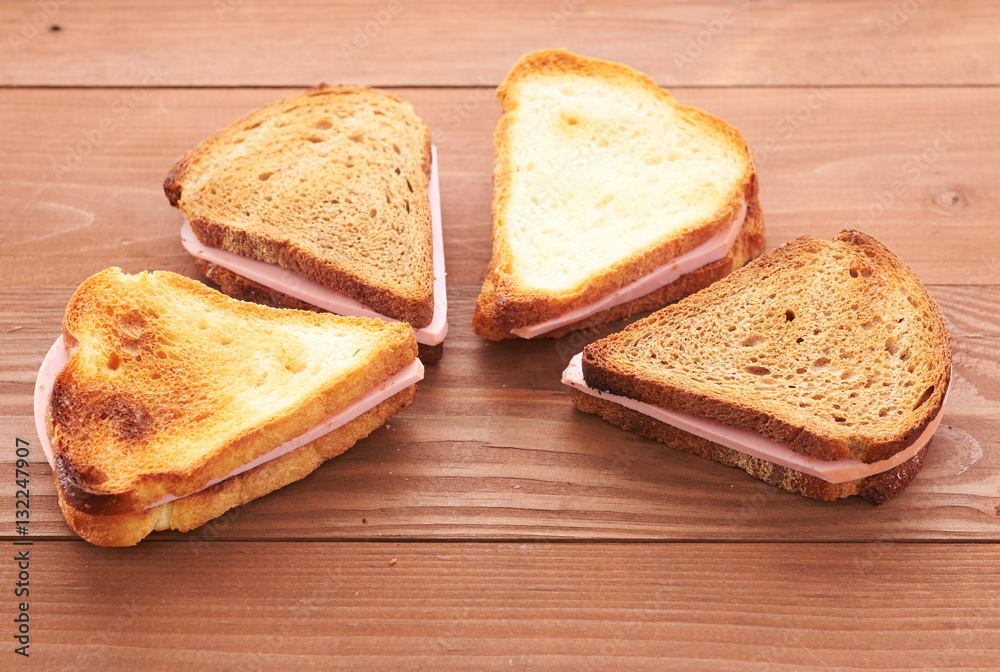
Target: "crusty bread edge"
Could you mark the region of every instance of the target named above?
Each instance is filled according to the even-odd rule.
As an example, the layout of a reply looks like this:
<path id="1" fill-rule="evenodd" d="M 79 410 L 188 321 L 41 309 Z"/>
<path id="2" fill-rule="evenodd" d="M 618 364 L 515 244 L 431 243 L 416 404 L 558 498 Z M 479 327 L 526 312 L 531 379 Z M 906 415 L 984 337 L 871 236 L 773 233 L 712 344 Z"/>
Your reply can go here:
<path id="1" fill-rule="evenodd" d="M 133 546 L 155 530 L 175 529 L 184 532 L 197 528 L 233 508 L 249 502 L 305 477 L 327 460 L 341 454 L 381 425 L 390 417 L 412 403 L 417 388 L 413 385 L 399 392 L 340 428 L 290 453 L 192 495 L 144 511 L 113 515 L 91 515 L 75 509 L 66 501 L 56 479 L 59 505 L 68 524 L 82 538 L 98 546 Z"/>
<path id="2" fill-rule="evenodd" d="M 696 436 L 606 399 L 598 398 L 578 390 L 572 390 L 572 401 L 582 411 L 597 415 L 613 424 L 676 449 L 744 470 L 749 475 L 785 490 L 818 500 L 831 501 L 857 494 L 876 504 L 883 503 L 906 487 L 921 469 L 927 450 L 926 446 L 910 459 L 885 472 L 842 483 L 833 483 L 729 448 Z"/>
<path id="3" fill-rule="evenodd" d="M 571 331 L 600 326 L 645 311 L 658 309 L 706 287 L 747 263 L 765 251 L 764 224 L 759 202 L 756 198 L 748 206 L 747 216 L 740 233 L 725 257 L 686 274 L 674 281 L 645 295 L 597 313 L 577 322 L 540 335 L 534 338 L 559 338 Z M 488 276 L 484 282 L 472 319 L 472 328 L 477 335 L 492 340 L 499 340 L 517 338 L 515 334 L 497 324 L 494 315 L 496 305 L 494 296 L 492 276 Z"/>
<path id="4" fill-rule="evenodd" d="M 422 296 L 396 295 L 339 269 L 333 268 L 284 245 L 253 232 L 229 228 L 225 223 L 193 216 L 188 222 L 198 240 L 208 246 L 226 250 L 242 256 L 280 265 L 335 291 L 348 295 L 380 313 L 411 324 L 418 328 L 426 326 L 433 320 L 433 277 L 430 271 Z M 431 238 L 431 214 L 428 194 L 432 155 L 430 133 L 410 102 L 399 96 L 376 88 L 356 86 L 329 86 L 321 84 L 302 93 L 275 102 L 253 111 L 222 129 L 187 152 L 175 163 L 162 184 L 170 204 L 182 210 L 183 185 L 201 156 L 237 129 L 251 129 L 264 121 L 277 109 L 292 104 L 299 97 L 360 92 L 375 92 L 408 107 L 425 133 L 420 169 L 415 176 L 421 179 L 414 187 L 414 193 L 423 195 L 425 199 L 413 206 L 425 210 L 428 242 Z M 432 247 L 429 244 L 424 266 L 429 269 L 433 268 Z"/>
<path id="5" fill-rule="evenodd" d="M 266 427 L 249 428 L 229 444 L 215 451 L 192 472 L 162 472 L 138 474 L 127 487 L 94 485 L 86 472 L 86 465 L 76 465 L 71 458 L 61 451 L 51 412 L 58 399 L 66 376 L 72 376 L 75 352 L 57 376 L 46 409 L 46 425 L 55 460 L 54 473 L 64 499 L 77 509 L 96 515 L 107 515 L 133 511 L 159 501 L 165 493 L 189 491 L 219 475 L 229 473 L 235 465 L 247 463 L 272 449 L 273 436 L 295 437 L 302 434 L 323 418 L 339 410 L 397 371 L 414 361 L 418 350 L 413 328 L 404 323 L 386 323 L 372 318 L 339 318 L 355 324 L 353 328 L 364 329 L 379 339 L 382 346 L 371 364 L 349 378 L 319 391 L 305 406 L 290 414 L 276 418 Z M 206 302 L 227 311 L 238 310 L 247 311 L 257 317 L 266 316 L 272 309 L 252 303 L 235 301 L 198 281 L 171 272 L 156 271 L 151 274 L 159 281 L 196 295 Z M 109 268 L 86 279 L 76 291 L 67 305 L 67 317 L 81 295 L 102 284 L 109 274 L 121 273 L 119 268 Z M 78 340 L 64 317 L 63 334 L 69 350 Z M 299 311 L 302 319 L 321 325 L 325 319 L 310 311 Z"/>
<path id="6" fill-rule="evenodd" d="M 579 56 L 562 49 L 548 49 L 527 54 L 517 62 L 496 92 L 504 110 L 494 135 L 494 183 L 492 207 L 493 231 L 493 250 L 486 276 L 493 298 L 492 322 L 506 331 L 551 319 L 580 306 L 587 305 L 649 273 L 655 268 L 707 241 L 731 222 L 743 203 L 750 203 L 757 198 L 757 178 L 749 146 L 739 132 L 725 121 L 696 108 L 678 104 L 668 92 L 660 88 L 648 77 L 622 64 Z M 730 196 L 728 205 L 716 218 L 685 235 L 653 246 L 597 276 L 589 279 L 585 287 L 572 295 L 560 296 L 519 285 L 515 277 L 503 271 L 511 262 L 512 253 L 504 236 L 504 225 L 512 175 L 510 136 L 509 129 L 518 106 L 516 90 L 521 81 L 542 71 L 567 72 L 597 76 L 631 85 L 640 85 L 681 114 L 693 118 L 728 137 L 747 159 L 747 170 Z"/>
<path id="7" fill-rule="evenodd" d="M 887 459 L 912 444 L 942 409 L 950 382 L 952 357 L 949 331 L 941 309 L 913 272 L 893 253 L 877 240 L 859 231 L 849 230 L 840 233 L 833 239 L 860 246 L 871 259 L 879 258 L 904 277 L 925 296 L 932 311 L 933 331 L 941 336 L 941 382 L 922 408 L 920 419 L 904 433 L 888 440 L 871 442 L 860 452 L 853 452 L 846 442 L 837 441 L 804 427 L 775 418 L 744 403 L 712 398 L 684 389 L 647 383 L 628 372 L 610 370 L 597 363 L 591 354 L 601 347 L 601 340 L 585 347 L 582 362 L 583 377 L 591 387 L 673 410 L 687 412 L 710 419 L 725 417 L 727 424 L 759 433 L 801 454 L 824 460 L 836 460 L 851 457 L 870 463 Z M 787 243 L 738 270 L 703 291 L 708 292 L 722 292 L 739 283 L 753 283 L 756 274 L 765 273 L 773 264 L 781 264 L 784 256 L 795 256 L 798 248 L 820 242 L 810 236 L 803 236 Z M 625 338 L 630 330 L 643 328 L 645 324 L 659 320 L 659 311 L 630 325 L 613 336 Z M 689 296 L 683 300 L 697 300 L 700 293 Z"/>
<path id="8" fill-rule="evenodd" d="M 278 308 L 288 308 L 302 310 L 308 310 L 319 313 L 329 312 L 318 307 L 246 278 L 228 269 L 203 259 L 195 258 L 195 266 L 207 279 L 217 284 L 223 293 L 235 299 L 252 302 Z M 418 342 L 418 356 L 423 364 L 433 364 L 439 362 L 443 354 L 444 343 L 429 345 Z"/>

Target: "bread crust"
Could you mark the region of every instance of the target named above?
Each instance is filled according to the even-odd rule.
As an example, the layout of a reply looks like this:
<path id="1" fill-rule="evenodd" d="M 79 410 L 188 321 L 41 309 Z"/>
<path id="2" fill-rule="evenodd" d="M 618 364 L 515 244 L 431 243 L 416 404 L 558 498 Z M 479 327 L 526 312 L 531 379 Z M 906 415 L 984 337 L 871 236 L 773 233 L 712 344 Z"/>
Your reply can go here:
<path id="1" fill-rule="evenodd" d="M 416 390 L 415 384 L 399 392 L 338 429 L 290 453 L 189 496 L 150 509 L 107 515 L 97 515 L 74 508 L 57 482 L 60 508 L 69 525 L 79 536 L 96 545 L 118 547 L 135 545 L 153 531 L 173 529 L 185 532 L 201 526 L 231 509 L 263 496 L 307 476 L 327 460 L 339 455 L 383 424 L 387 419 L 412 403 Z"/>
<path id="2" fill-rule="evenodd" d="M 246 278 L 228 269 L 203 259 L 195 258 L 195 266 L 206 278 L 217 284 L 222 292 L 238 300 L 249 301 L 276 308 L 285 308 L 301 310 L 308 310 L 319 313 L 329 312 L 318 307 Z M 418 342 L 418 356 L 424 364 L 438 363 L 443 355 L 444 342 L 434 345 L 428 345 Z"/>
<path id="3" fill-rule="evenodd" d="M 582 363 L 584 377 L 590 387 L 668 409 L 687 413 L 760 434 L 803 455 L 823 460 L 837 460 L 850 457 L 870 464 L 886 459 L 912 444 L 941 411 L 950 381 L 951 369 L 950 338 L 942 311 L 910 269 L 876 239 L 857 231 L 843 231 L 831 243 L 804 235 L 765 255 L 709 287 L 630 325 L 626 329 L 585 347 Z M 759 402 L 750 395 L 736 396 L 717 391 L 718 385 L 692 385 L 689 372 L 675 375 L 675 382 L 619 362 L 629 345 L 646 336 L 671 331 L 670 326 L 727 306 L 744 293 L 798 284 L 791 276 L 811 270 L 810 259 L 827 252 L 840 259 L 861 288 L 848 290 L 858 310 L 879 310 L 885 296 L 896 297 L 899 304 L 913 307 L 906 328 L 917 334 L 924 368 L 916 373 L 932 384 L 906 417 L 903 428 L 890 432 L 878 428 L 878 418 L 871 418 L 871 429 L 831 427 L 829 422 L 819 423 L 813 410 L 795 412 Z M 884 344 L 870 339 L 858 343 L 858 357 L 866 347 L 869 351 L 881 350 Z M 842 324 L 819 324 L 833 332 L 847 328 Z M 909 305 L 898 300 L 900 294 L 907 297 Z M 740 324 L 738 315 L 730 324 Z M 888 338 L 883 347 L 891 348 Z"/>
<path id="4" fill-rule="evenodd" d="M 764 224 L 759 203 L 756 199 L 748 206 L 747 217 L 739 234 L 725 257 L 686 274 L 666 285 L 645 295 L 594 314 L 582 320 L 539 335 L 533 338 L 559 338 L 572 331 L 601 326 L 643 312 L 657 309 L 677 301 L 710 285 L 761 254 L 765 250 Z M 492 340 L 500 340 L 518 338 L 515 334 L 498 325 L 495 317 L 496 305 L 493 276 L 487 275 L 475 308 L 472 322 L 473 330 L 477 335 Z"/>
<path id="5" fill-rule="evenodd" d="M 389 324 L 373 319 L 340 317 L 304 311 L 279 311 L 256 304 L 236 301 L 196 281 L 166 271 L 127 277 L 117 269 L 108 269 L 84 281 L 68 303 L 63 329 L 70 360 L 57 376 L 49 400 L 46 424 L 55 459 L 54 474 L 61 498 L 71 508 L 92 515 L 124 514 L 142 510 L 170 494 L 185 496 L 311 428 L 414 360 L 417 350 L 412 328 L 404 323 Z M 265 377 L 288 387 L 290 397 L 264 386 L 269 404 L 259 410 L 245 378 L 255 368 L 219 374 L 215 357 L 237 346 L 230 358 L 253 353 L 251 345 L 216 343 L 217 336 L 204 317 L 204 327 L 191 317 L 191 326 L 181 329 L 178 324 L 188 324 L 189 315 L 205 315 L 229 327 L 257 334 L 262 328 L 282 330 L 282 335 L 261 341 Z M 358 359 L 346 366 L 333 361 L 328 371 L 317 358 L 332 351 L 326 343 L 315 354 L 318 367 L 315 381 L 292 383 L 280 362 L 309 356 L 300 339 L 347 333 L 343 348 L 351 347 Z M 231 422 L 238 412 L 242 425 L 215 424 L 217 400 L 205 390 L 217 390 L 230 400 L 222 411 Z M 176 427 L 182 427 L 193 436 L 173 437 Z M 298 330 L 303 336 L 290 337 L 288 330 Z M 289 407 L 287 414 L 273 410 Z M 175 354 L 183 363 L 175 366 Z"/>
<path id="6" fill-rule="evenodd" d="M 757 179 L 749 147 L 737 130 L 722 120 L 695 108 L 677 104 L 673 97 L 646 76 L 624 65 L 577 56 L 560 48 L 529 53 L 517 63 L 496 92 L 504 111 L 494 135 L 495 160 L 492 210 L 493 226 L 493 251 L 473 322 L 473 331 L 486 338 L 507 338 L 498 334 L 554 318 L 576 308 L 590 304 L 649 273 L 654 269 L 706 242 L 732 222 L 743 204 L 757 204 Z M 593 275 L 581 290 L 571 293 L 554 293 L 524 286 L 515 275 L 504 270 L 511 267 L 514 256 L 506 237 L 507 213 L 510 206 L 513 169 L 511 141 L 511 126 L 519 105 L 517 89 L 521 82 L 540 75 L 555 75 L 572 74 L 598 78 L 628 87 L 639 87 L 692 122 L 726 138 L 736 154 L 745 158 L 747 168 L 713 218 L 681 235 L 672 236 Z"/>
<path id="7" fill-rule="evenodd" d="M 429 131 L 408 102 L 396 95 L 374 88 L 351 86 L 330 87 L 322 84 L 298 95 L 290 97 L 254 111 L 215 134 L 182 156 L 173 167 L 164 182 L 164 191 L 170 203 L 183 212 L 197 238 L 205 245 L 286 268 L 335 291 L 348 295 L 384 315 L 407 322 L 418 328 L 426 326 L 433 320 L 433 276 L 431 216 L 428 192 L 431 162 L 431 143 Z M 382 269 L 355 261 L 348 263 L 341 252 L 342 245 L 317 253 L 314 245 L 306 245 L 295 231 L 272 231 L 270 222 L 257 230 L 220 218 L 215 202 L 230 197 L 247 200 L 255 198 L 262 184 L 234 184 L 232 175 L 223 185 L 233 193 L 223 196 L 189 195 L 195 185 L 214 172 L 227 170 L 213 165 L 217 155 L 277 115 L 303 110 L 302 115 L 337 117 L 316 112 L 317 100 L 356 98 L 359 106 L 375 103 L 391 106 L 399 117 L 395 124 L 395 133 L 408 134 L 407 140 L 419 147 L 414 158 L 405 160 L 388 179 L 405 181 L 407 188 L 405 221 L 391 224 L 404 227 L 415 242 L 401 244 L 401 229 L 394 232 L 372 230 L 368 235 L 379 236 L 380 246 L 397 245 L 407 263 L 399 262 L 400 272 L 391 277 Z M 342 236 L 336 218 L 327 224 L 313 223 L 312 228 L 326 228 L 333 239 Z M 315 199 L 333 199 L 329 193 L 316 193 Z M 296 139 L 297 145 L 308 145 L 316 140 Z M 287 163 L 296 164 L 295 156 L 290 153 Z M 338 203 L 344 196 L 339 194 L 330 203 Z M 256 204 L 266 214 L 268 205 Z M 250 177 L 256 180 L 256 169 Z"/>
<path id="8" fill-rule="evenodd" d="M 750 475 L 784 490 L 822 501 L 832 501 L 854 495 L 859 495 L 876 505 L 883 503 L 906 487 L 915 477 L 922 467 L 927 451 L 926 446 L 908 460 L 885 472 L 842 483 L 833 483 L 729 448 L 696 436 L 606 399 L 598 398 L 578 390 L 572 390 L 572 401 L 582 411 L 597 415 L 619 427 L 665 444 L 673 448 L 743 470 Z"/>

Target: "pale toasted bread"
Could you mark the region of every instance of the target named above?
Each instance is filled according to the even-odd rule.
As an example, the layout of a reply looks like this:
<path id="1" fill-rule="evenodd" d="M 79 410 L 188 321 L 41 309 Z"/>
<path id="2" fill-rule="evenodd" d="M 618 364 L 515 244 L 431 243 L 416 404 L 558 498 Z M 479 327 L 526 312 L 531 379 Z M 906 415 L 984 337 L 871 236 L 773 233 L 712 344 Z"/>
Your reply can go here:
<path id="1" fill-rule="evenodd" d="M 940 415 L 950 380 L 951 342 L 942 312 L 912 271 L 883 245 L 861 232 L 845 231 L 830 242 L 807 237 L 796 239 L 693 295 L 585 348 L 582 362 L 584 379 L 591 388 L 756 433 L 809 458 L 828 461 L 852 458 L 868 464 L 886 460 L 912 445 Z M 580 408 L 684 450 L 745 468 L 752 475 L 813 497 L 830 498 L 860 492 L 878 480 L 885 491 L 887 480 L 870 479 L 834 488 L 808 483 L 784 467 L 760 463 L 614 404 L 574 394 Z M 922 457 L 892 477 L 897 485 L 917 472 Z"/>
<path id="2" fill-rule="evenodd" d="M 248 279 L 221 266 L 202 259 L 195 259 L 195 266 L 205 277 L 217 284 L 222 292 L 234 298 L 245 301 L 250 301 L 277 308 L 287 308 L 320 312 L 327 312 L 317 307 L 276 290 Z M 418 341 L 418 356 L 424 364 L 433 364 L 440 361 L 443 355 L 444 343 L 429 345 Z"/>
<path id="3" fill-rule="evenodd" d="M 735 223 L 743 205 L 748 211 L 738 247 L 724 256 L 726 272 L 764 251 L 763 225 L 758 202 L 756 173 L 747 143 L 733 127 L 705 112 L 680 104 L 647 77 L 623 65 L 581 57 L 560 49 L 530 53 L 519 61 L 496 92 L 504 110 L 496 131 L 493 209 L 493 253 L 473 319 L 474 332 L 490 339 L 512 337 L 511 330 L 547 321 L 600 300 L 703 245 Z M 656 293 L 580 320 L 572 328 L 610 321 L 634 313 L 658 299 Z M 681 277 L 661 297 L 675 300 L 680 287 L 692 292 L 704 284 Z"/>
<path id="4" fill-rule="evenodd" d="M 431 214 L 428 196 L 431 156 L 430 133 L 409 103 L 391 93 L 364 87 L 329 87 L 322 85 L 250 113 L 192 149 L 177 162 L 163 185 L 169 201 L 181 210 L 201 243 L 252 259 L 278 265 L 354 299 L 385 316 L 423 328 L 431 322 L 434 312 Z"/>
<path id="5" fill-rule="evenodd" d="M 408 324 L 266 307 L 234 300 L 184 276 L 163 272 L 128 275 L 110 268 L 86 280 L 69 300 L 62 333 L 70 359 L 57 376 L 49 396 L 46 422 L 62 508 L 92 517 L 149 515 L 148 509 L 169 497 L 186 498 L 312 428 L 317 422 L 341 410 L 415 359 L 417 343 Z M 253 488 L 276 488 L 296 478 L 305 464 L 319 463 L 307 453 L 286 459 L 287 469 L 272 466 L 262 470 Z M 333 454 L 332 444 L 341 451 L 376 426 L 360 422 L 311 449 L 314 454 Z M 401 407 L 389 400 L 367 415 L 379 419 Z M 222 485 L 221 492 L 251 493 L 250 486 Z M 160 509 L 163 521 L 191 504 Z M 413 399 L 402 392 L 397 399 Z"/>

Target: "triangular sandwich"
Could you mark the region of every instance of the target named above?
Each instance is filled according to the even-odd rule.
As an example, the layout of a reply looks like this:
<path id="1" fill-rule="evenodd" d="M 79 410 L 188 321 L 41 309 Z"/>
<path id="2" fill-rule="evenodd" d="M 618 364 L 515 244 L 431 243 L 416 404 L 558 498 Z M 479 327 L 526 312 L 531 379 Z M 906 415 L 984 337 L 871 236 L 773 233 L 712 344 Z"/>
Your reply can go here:
<path id="1" fill-rule="evenodd" d="M 803 236 L 763 256 L 710 287 L 586 347 L 563 374 L 578 408 L 667 445 L 736 467 L 781 488 L 823 501 L 858 494 L 878 504 L 906 487 L 921 468 L 931 436 L 942 419 L 951 373 L 950 337 L 941 310 L 910 269 L 883 245 L 864 233 L 844 231 L 831 242 Z"/>
<path id="2" fill-rule="evenodd" d="M 410 103 L 392 94 L 373 88 L 322 85 L 254 111 L 204 141 L 180 158 L 163 184 L 170 203 L 179 208 L 187 221 L 181 235 L 186 249 L 196 257 L 198 269 L 233 297 L 279 307 L 328 310 L 335 313 L 404 321 L 415 327 L 424 363 L 439 360 L 447 328 L 444 262 L 436 172 L 429 132 Z"/>
<path id="3" fill-rule="evenodd" d="M 544 50 L 523 56 L 496 92 L 504 110 L 496 130 L 493 207 L 493 252 L 472 321 L 474 332 L 488 339 L 557 337 L 571 330 L 601 324 L 660 307 L 704 287 L 763 252 L 764 240 L 755 169 L 748 145 L 736 129 L 712 115 L 679 103 L 647 77 L 623 65 L 578 56 L 563 50 Z"/>
<path id="4" fill-rule="evenodd" d="M 112 267 L 91 277 L 76 290 L 66 309 L 62 337 L 55 343 L 39 372 L 35 401 L 36 424 L 54 473 L 60 506 L 69 525 L 82 537 L 100 546 L 134 545 L 155 529 L 191 530 L 235 507 L 300 479 L 365 436 L 412 402 L 422 370 L 412 328 L 407 324 L 267 307 L 235 300 L 192 280 L 166 271 L 127 275 Z"/>

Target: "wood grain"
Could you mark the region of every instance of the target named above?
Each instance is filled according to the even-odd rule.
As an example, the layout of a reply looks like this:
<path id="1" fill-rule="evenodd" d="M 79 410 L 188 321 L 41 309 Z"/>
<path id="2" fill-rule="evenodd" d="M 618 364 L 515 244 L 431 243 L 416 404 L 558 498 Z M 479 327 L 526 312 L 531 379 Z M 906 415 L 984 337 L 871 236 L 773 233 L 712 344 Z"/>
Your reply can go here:
<path id="1" fill-rule="evenodd" d="M 889 246 L 928 284 L 1000 285 L 1000 239 L 995 234 L 995 214 L 1000 208 L 1000 193 L 995 188 L 996 157 L 1000 155 L 1000 127 L 991 121 L 1000 102 L 1000 89 L 777 89 L 674 90 L 676 98 L 724 117 L 742 131 L 753 149 L 758 168 L 768 244 L 771 248 L 805 233 L 829 239 L 844 228 L 861 228 Z M 7 90 L 0 103 L 10 139 L 0 151 L 11 160 L 0 162 L 0 178 L 8 187 L 0 192 L 0 285 L 71 286 L 106 266 L 117 265 L 130 272 L 155 268 L 194 274 L 192 263 L 179 244 L 180 214 L 168 205 L 160 184 L 177 158 L 196 143 L 247 112 L 289 93 L 272 89 L 154 90 L 135 101 L 128 90 Z M 428 124 L 439 151 L 448 279 L 455 285 L 479 284 L 490 256 L 492 135 L 500 111 L 490 89 L 402 89 Z"/>
<path id="2" fill-rule="evenodd" d="M 173 0 L 14 0 L 0 3 L 0 505 L 8 560 L 0 563 L 0 586 L 15 585 L 14 550 L 31 549 L 31 659 L 3 652 L 3 669 L 479 669 L 896 670 L 995 670 L 1000 649 L 1000 358 L 1000 244 L 995 225 L 1000 148 L 1000 14 L 993 0 L 944 3 L 919 0 L 774 1 L 450 0 Z M 880 508 L 861 501 L 819 503 L 778 491 L 732 469 L 663 447 L 576 411 L 557 376 L 571 355 L 601 334 L 591 331 L 554 341 L 490 343 L 473 336 L 467 326 L 490 251 L 492 136 L 499 112 L 492 90 L 522 53 L 554 46 L 630 64 L 670 89 L 677 99 L 722 117 L 744 132 L 757 163 L 769 248 L 806 233 L 829 239 L 843 228 L 860 228 L 884 242 L 914 268 L 945 311 L 954 342 L 954 379 L 947 413 L 915 484 Z M 31 402 L 36 367 L 58 332 L 65 303 L 82 279 L 110 265 L 198 274 L 178 242 L 179 215 L 169 207 L 159 185 L 179 154 L 248 111 L 321 81 L 390 87 L 414 103 L 439 149 L 451 326 L 443 362 L 429 369 L 414 406 L 306 479 L 231 512 L 190 534 L 158 533 L 133 549 L 98 549 L 74 537 L 58 512 L 51 473 L 36 441 Z M 31 441 L 31 546 L 14 546 L 14 440 Z M 9 593 L 0 605 L 9 647 L 17 598 Z"/>
<path id="3" fill-rule="evenodd" d="M 999 15 L 992 0 L 977 0 L 958 3 L 867 1 L 781 3 L 726 0 L 663 3 L 652 0 L 624 3 L 611 0 L 493 0 L 486 2 L 386 0 L 359 2 L 271 2 L 243 0 L 176 0 L 165 5 L 136 0 L 52 2 L 21 0 L 0 4 L 0 34 L 3 38 L 0 84 L 92 86 L 311 86 L 321 81 L 389 86 L 495 86 L 520 55 L 539 48 L 563 46 L 587 55 L 627 63 L 667 86 L 895 85 L 1000 84 L 1000 43 L 995 39 Z"/>
<path id="4" fill-rule="evenodd" d="M 451 286 L 449 291 L 450 329 L 443 362 L 429 368 L 414 405 L 364 441 L 302 481 L 252 503 L 188 535 L 161 533 L 155 538 L 190 539 L 206 533 L 222 539 L 368 539 L 391 538 L 477 539 L 800 540 L 940 539 L 997 540 L 1000 536 L 1000 453 L 993 449 L 1000 441 L 1000 338 L 965 332 L 987 304 L 1000 297 L 996 286 L 973 295 L 953 291 L 943 309 L 955 328 L 955 371 L 946 416 L 933 440 L 924 469 L 909 489 L 879 508 L 858 499 L 824 504 L 782 492 L 732 469 L 672 450 L 575 410 L 559 378 L 570 357 L 601 334 L 594 332 L 571 334 L 557 341 L 486 342 L 467 329 L 478 288 Z M 4 436 L 28 439 L 34 447 L 32 531 L 42 537 L 73 538 L 57 507 L 51 473 L 36 444 L 29 400 L 38 363 L 57 334 L 69 288 L 1 290 L 0 328 L 22 327 L 3 337 L 11 343 L 0 363 L 8 391 L 2 398 Z M 13 509 L 13 480 L 0 480 L 0 510 Z M 13 454 L 4 452 L 5 468 L 13 468 Z"/>
<path id="5" fill-rule="evenodd" d="M 39 542 L 31 545 L 34 637 L 27 668 L 56 669 L 363 669 L 549 670 L 664 669 L 747 671 L 824 669 L 994 669 L 1000 648 L 1000 577 L 982 569 L 1000 563 L 1000 551 L 994 545 L 828 544 L 670 544 L 146 543 L 134 550 L 101 550 L 80 542 Z M 0 582 L 13 584 L 12 562 L 0 563 Z M 4 599 L 0 614 L 9 624 L 15 607 Z"/>

